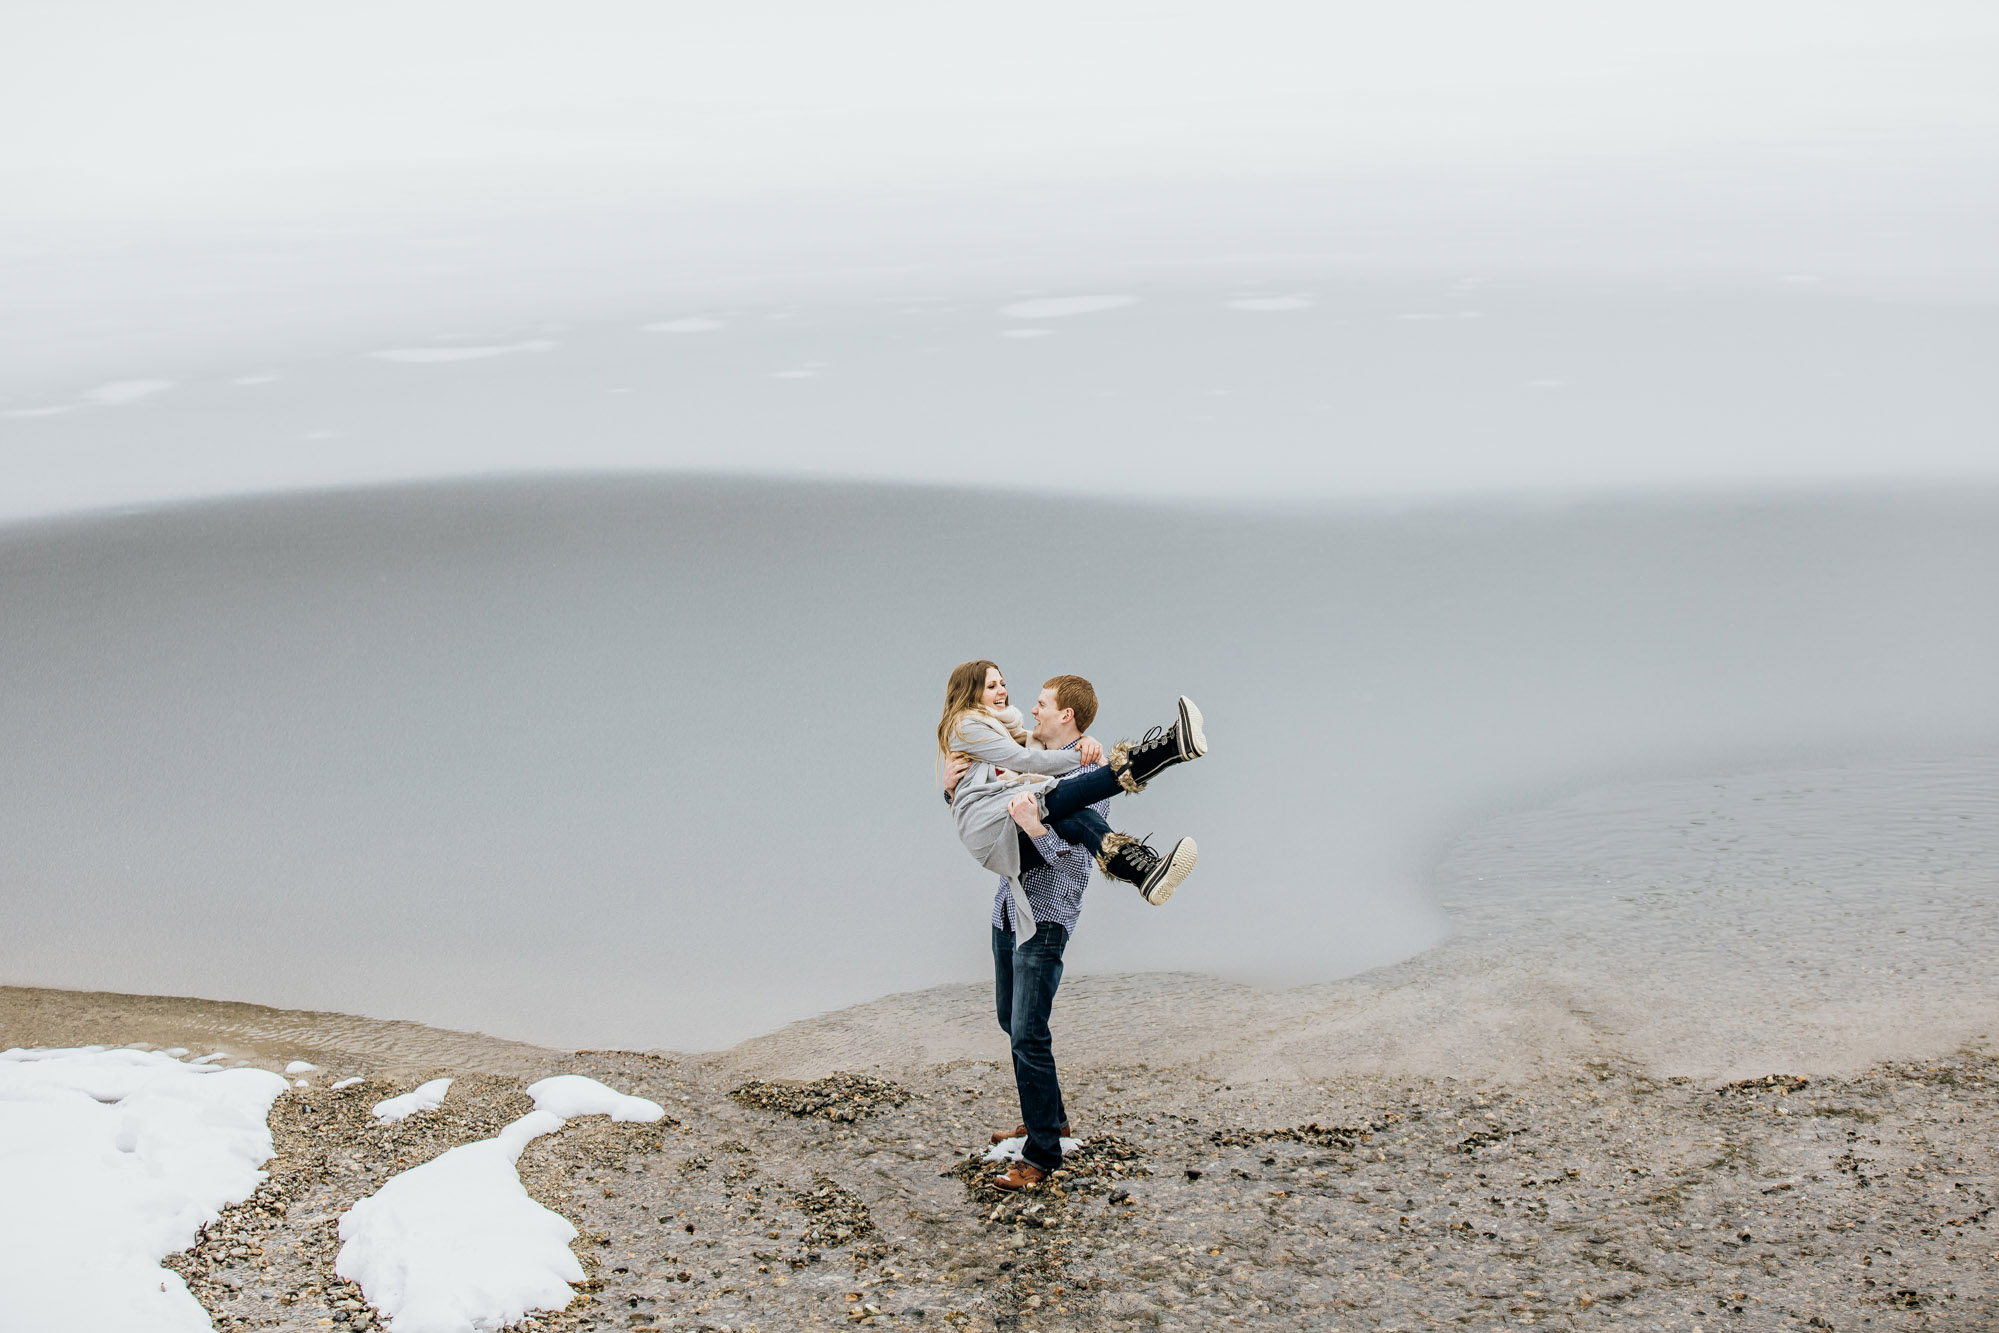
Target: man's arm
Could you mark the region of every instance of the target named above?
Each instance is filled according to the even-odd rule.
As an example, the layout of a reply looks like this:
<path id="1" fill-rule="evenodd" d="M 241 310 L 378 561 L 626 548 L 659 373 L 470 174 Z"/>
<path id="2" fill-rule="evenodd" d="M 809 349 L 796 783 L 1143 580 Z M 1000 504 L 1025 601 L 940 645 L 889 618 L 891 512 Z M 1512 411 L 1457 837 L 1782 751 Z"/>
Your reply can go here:
<path id="1" fill-rule="evenodd" d="M 944 797 L 948 805 L 953 801 L 956 787 L 973 762 L 963 754 L 953 754 L 948 758 L 943 771 L 944 789 Z"/>
<path id="2" fill-rule="evenodd" d="M 1024 793 L 1013 798 L 1009 803 L 1009 814 L 1020 828 L 1031 838 L 1038 839 L 1050 834 L 1040 817 L 1037 803 L 1033 795 Z"/>
<path id="3" fill-rule="evenodd" d="M 1046 861 L 1051 863 L 1063 855 L 1075 849 L 1074 845 L 1046 826 L 1039 816 L 1037 804 L 1032 796 L 1024 794 L 1014 798 L 1009 804 L 1009 812 L 1017 824 L 1032 841 L 1036 849 Z"/>

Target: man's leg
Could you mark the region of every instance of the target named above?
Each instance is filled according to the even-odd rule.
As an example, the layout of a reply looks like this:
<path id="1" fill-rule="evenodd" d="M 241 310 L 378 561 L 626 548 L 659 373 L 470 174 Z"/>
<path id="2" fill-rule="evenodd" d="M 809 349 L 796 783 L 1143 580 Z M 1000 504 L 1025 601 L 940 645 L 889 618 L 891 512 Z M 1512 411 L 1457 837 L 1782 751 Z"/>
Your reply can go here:
<path id="1" fill-rule="evenodd" d="M 1052 1050 L 1049 1016 L 1063 969 L 1063 953 L 1069 932 L 1051 921 L 1016 950 L 1012 962 L 1014 985 L 1011 1010 L 1012 1053 L 1023 1121 L 1029 1132 L 1022 1156 L 1030 1164 L 1049 1172 L 1062 1162 L 1059 1129 L 1067 1120 Z"/>
<path id="2" fill-rule="evenodd" d="M 1015 933 L 996 926 L 991 928 L 995 973 L 996 1012 L 1000 1028 L 1011 1036 L 1014 989 L 1015 985 L 1013 959 L 1015 948 Z"/>

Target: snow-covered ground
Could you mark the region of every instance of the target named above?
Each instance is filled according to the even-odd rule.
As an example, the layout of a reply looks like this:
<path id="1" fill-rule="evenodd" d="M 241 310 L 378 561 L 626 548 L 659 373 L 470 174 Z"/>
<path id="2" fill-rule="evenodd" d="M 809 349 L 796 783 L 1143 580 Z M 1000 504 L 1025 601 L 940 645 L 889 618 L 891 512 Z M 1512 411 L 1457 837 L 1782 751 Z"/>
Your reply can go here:
<path id="1" fill-rule="evenodd" d="M 1015 1161 L 1023 1160 L 1023 1151 L 1026 1140 L 1025 1135 L 1007 1138 L 989 1148 L 982 1159 L 988 1162 Z M 1065 1136 L 1059 1142 L 1064 1155 L 1076 1152 L 1081 1147 L 1081 1140 Z"/>
<path id="2" fill-rule="evenodd" d="M 560 1130 L 570 1117 L 602 1114 L 621 1121 L 657 1121 L 665 1113 L 657 1103 L 619 1093 L 593 1079 L 568 1074 L 544 1080 L 527 1089 L 538 1109 L 517 1119 L 496 1137 L 460 1146 L 395 1177 L 341 1217 L 338 1273 L 356 1282 L 395 1333 L 460 1333 L 501 1329 L 534 1310 L 566 1308 L 584 1272 L 568 1245 L 578 1232 L 568 1220 L 536 1203 L 522 1186 L 515 1166 L 523 1149 L 536 1138 Z"/>
<path id="3" fill-rule="evenodd" d="M 193 1245 L 201 1228 L 256 1189 L 274 1149 L 266 1118 L 288 1079 L 265 1069 L 217 1067 L 211 1055 L 191 1062 L 159 1051 L 89 1048 L 0 1051 L 0 1328 L 7 1333 L 202 1333 L 212 1327 L 208 1314 L 162 1258 Z M 529 1086 L 536 1108 L 491 1139 L 460 1146 L 394 1178 L 342 1217 L 338 1272 L 358 1283 L 395 1333 L 461 1333 L 502 1328 L 534 1309 L 564 1309 L 584 1274 L 568 1247 L 576 1227 L 527 1196 L 514 1166 L 526 1144 L 579 1116 L 604 1115 L 618 1121 L 657 1122 L 664 1109 L 585 1077 L 563 1074 Z M 452 1080 L 439 1079 L 381 1105 L 399 1118 L 439 1106 Z"/>
<path id="4" fill-rule="evenodd" d="M 192 1245 L 200 1228 L 257 1187 L 274 1146 L 265 1118 L 287 1079 L 268 1071 L 183 1061 L 163 1052 L 94 1048 L 0 1051 L 0 1326 L 8 1333 L 75 1333 L 79 1330 L 115 1330 L 119 1333 L 194 1333 L 211 1328 L 208 1316 L 177 1274 L 159 1266 L 160 1258 Z"/>
<path id="5" fill-rule="evenodd" d="M 451 1078 L 439 1078 L 427 1082 L 410 1092 L 386 1099 L 372 1107 L 372 1115 L 383 1124 L 396 1123 L 417 1112 L 433 1109 L 441 1104 L 452 1082 Z"/>

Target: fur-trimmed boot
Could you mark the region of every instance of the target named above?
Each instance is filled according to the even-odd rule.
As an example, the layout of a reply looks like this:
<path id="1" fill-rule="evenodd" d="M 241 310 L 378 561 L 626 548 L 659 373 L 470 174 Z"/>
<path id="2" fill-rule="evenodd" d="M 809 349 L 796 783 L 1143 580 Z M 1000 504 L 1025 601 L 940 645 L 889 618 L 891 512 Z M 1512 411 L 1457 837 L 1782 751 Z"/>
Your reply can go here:
<path id="1" fill-rule="evenodd" d="M 1125 790 L 1134 794 L 1143 790 L 1154 774 L 1166 767 L 1200 757 L 1207 752 L 1201 712 L 1188 697 L 1180 696 L 1178 700 L 1178 716 L 1172 726 L 1151 728 L 1139 742 L 1119 741 L 1110 752 L 1108 762 Z"/>
<path id="2" fill-rule="evenodd" d="M 1197 857 L 1196 843 L 1192 838 L 1180 838 L 1164 857 L 1142 840 L 1113 831 L 1105 837 L 1096 862 L 1107 877 L 1129 883 L 1136 886 L 1149 904 L 1160 905 L 1167 901 L 1191 872 Z"/>

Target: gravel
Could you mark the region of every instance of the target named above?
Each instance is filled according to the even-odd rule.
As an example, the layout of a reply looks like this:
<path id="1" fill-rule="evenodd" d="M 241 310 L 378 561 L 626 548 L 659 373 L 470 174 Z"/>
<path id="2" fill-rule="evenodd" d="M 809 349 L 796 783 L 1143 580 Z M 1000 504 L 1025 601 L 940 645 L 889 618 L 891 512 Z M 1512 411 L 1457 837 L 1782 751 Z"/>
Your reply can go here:
<path id="1" fill-rule="evenodd" d="M 1007 1071 L 980 1061 L 744 1087 L 707 1061 L 618 1052 L 576 1053 L 549 1072 L 582 1073 L 674 1108 L 675 1118 L 645 1126 L 585 1118 L 528 1148 L 521 1171 L 530 1194 L 576 1223 L 587 1278 L 570 1309 L 530 1320 L 533 1329 L 729 1329 L 736 1333 L 857 1326 L 979 1329 L 1631 1327 L 1635 1329 L 1990 1330 L 1999 1311 L 1999 1065 L 1969 1050 L 1949 1060 L 1879 1066 L 1848 1078 L 1766 1076 L 1708 1085 L 1603 1063 L 1524 1081 L 1362 1077 L 1237 1089 L 1193 1070 L 1105 1065 L 1064 1070 L 1083 1146 L 1043 1188 L 1020 1197 L 993 1190 L 980 1155 L 987 1132 L 1016 1117 Z M 279 1150 L 269 1182 L 174 1261 L 222 1328 L 372 1328 L 362 1294 L 332 1274 L 338 1213 L 394 1172 L 493 1131 L 528 1108 L 520 1077 L 463 1074 L 442 1108 L 378 1127 L 366 1107 L 422 1080 L 414 1075 L 333 1092 L 320 1087 L 286 1093 L 271 1116 Z"/>

